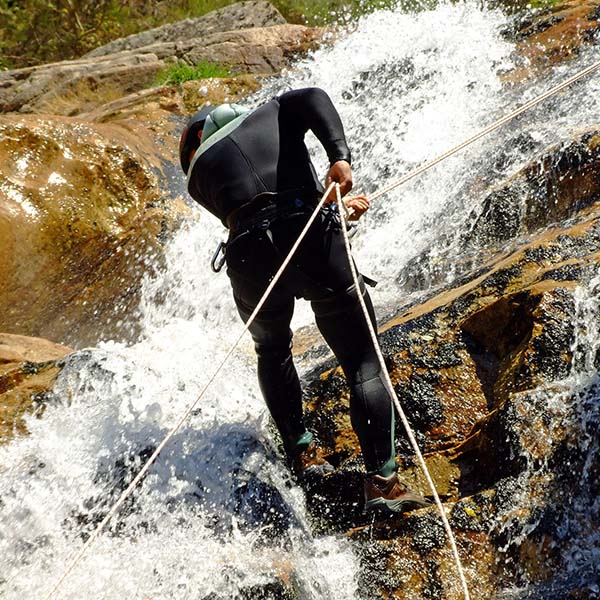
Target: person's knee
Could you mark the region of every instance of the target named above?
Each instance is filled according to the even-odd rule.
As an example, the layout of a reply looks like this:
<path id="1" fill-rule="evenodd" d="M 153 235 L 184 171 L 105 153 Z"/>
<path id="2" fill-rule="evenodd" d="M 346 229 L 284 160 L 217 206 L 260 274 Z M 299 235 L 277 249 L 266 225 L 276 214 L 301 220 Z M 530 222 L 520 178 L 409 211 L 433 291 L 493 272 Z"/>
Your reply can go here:
<path id="1" fill-rule="evenodd" d="M 319 318 L 331 316 L 355 309 L 359 306 L 359 297 L 356 285 L 352 285 L 320 300 L 312 301 L 312 306 L 315 316 Z M 361 295 L 365 296 L 367 292 L 361 276 L 359 283 Z"/>
<path id="2" fill-rule="evenodd" d="M 292 343 L 291 336 L 284 339 L 275 340 L 271 339 L 263 339 L 259 341 L 255 340 L 255 351 L 259 359 L 266 360 L 273 360 L 282 361 L 291 355 Z"/>
<path id="3" fill-rule="evenodd" d="M 387 396 L 379 368 L 368 366 L 359 369 L 355 375 L 350 378 L 350 386 L 353 394 L 362 399 L 365 403 L 374 398 L 379 399 L 382 395 Z"/>

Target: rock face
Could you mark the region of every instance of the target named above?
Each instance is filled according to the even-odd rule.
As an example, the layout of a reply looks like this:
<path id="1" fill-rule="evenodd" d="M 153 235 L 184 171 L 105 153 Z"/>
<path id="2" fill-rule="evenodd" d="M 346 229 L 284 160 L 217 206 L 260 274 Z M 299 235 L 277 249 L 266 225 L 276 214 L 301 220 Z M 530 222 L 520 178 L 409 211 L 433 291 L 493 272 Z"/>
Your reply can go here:
<path id="1" fill-rule="evenodd" d="M 562 61 L 567 60 L 579 54 L 586 45 L 596 43 L 600 35 L 600 5 L 597 0 L 571 0 L 548 6 L 524 17 L 516 16 L 513 26 L 506 34 L 517 42 L 517 53 L 524 63 L 522 67 L 506 76 L 509 81 L 518 81 L 538 74 L 545 69 Z"/>
<path id="2" fill-rule="evenodd" d="M 285 24 L 286 20 L 272 4 L 263 0 L 257 0 L 236 3 L 214 11 L 195 19 L 188 19 L 175 23 L 169 24 L 123 38 L 97 48 L 87 54 L 86 57 L 97 57 L 116 53 L 125 50 L 130 50 L 152 45 L 161 42 L 173 42 L 194 39 L 200 39 L 213 33 L 243 29 L 259 28 Z"/>
<path id="3" fill-rule="evenodd" d="M 34 412 L 41 415 L 44 406 L 49 397 L 49 392 L 60 370 L 58 361 L 70 352 L 70 348 L 40 339 L 16 335 L 0 334 L 0 444 L 4 443 L 16 434 L 22 434 L 27 431 L 22 417 L 27 413 Z"/>
<path id="4" fill-rule="evenodd" d="M 577 575 L 585 574 L 585 564 L 578 572 L 569 561 L 574 550 L 572 537 L 589 528 L 590 539 L 599 532 L 593 509 L 600 459 L 597 440 L 588 438 L 600 420 L 594 398 L 597 383 L 577 384 L 575 376 L 586 360 L 593 372 L 598 361 L 596 349 L 585 332 L 594 328 L 598 313 L 587 319 L 579 285 L 600 274 L 599 131 L 594 128 L 570 144 L 549 151 L 502 186 L 504 200 L 487 204 L 521 218 L 513 220 L 502 218 L 490 225 L 490 214 L 481 218 L 487 227 L 473 234 L 487 236 L 495 226 L 500 239 L 486 238 L 488 242 L 522 239 L 519 234 L 539 231 L 538 235 L 476 271 L 465 284 L 435 297 L 386 323 L 380 341 L 396 390 L 420 444 L 455 531 L 473 597 L 490 598 L 510 584 L 534 586 L 536 598 L 565 597 Z M 435 508 L 413 512 L 409 518 L 367 528 L 357 508 L 339 496 L 339 489 L 353 488 L 358 496 L 356 441 L 348 423 L 347 389 L 338 368 L 323 373 L 308 393 L 314 413 L 311 424 L 330 451 L 333 463 L 341 465 L 335 480 L 319 489 L 340 512 L 338 526 L 355 528 L 351 536 L 363 545 L 365 568 L 362 585 L 366 597 L 425 598 L 459 598 L 455 570 Z M 427 494 L 427 485 L 415 462 L 400 423 L 395 434 L 403 480 Z M 510 221 L 509 228 L 497 227 Z"/>
<path id="5" fill-rule="evenodd" d="M 80 59 L 16 70 L 0 72 L 0 112 L 46 113 L 73 116 L 93 109 L 103 104 L 142 90 L 152 85 L 158 74 L 170 64 L 178 61 L 192 65 L 205 62 L 227 65 L 234 74 L 275 74 L 290 64 L 290 58 L 317 46 L 322 41 L 323 29 L 287 24 L 273 6 L 265 2 L 246 2 L 222 9 L 193 21 L 186 21 L 117 41 Z"/>
<path id="6" fill-rule="evenodd" d="M 181 202 L 173 202 L 165 186 L 175 149 L 168 144 L 159 146 L 152 130 L 139 124 L 97 124 L 57 117 L 43 118 L 7 116 L 0 119 L 0 188 L 3 198 L 0 208 L 0 279 L 4 282 L 0 294 L 0 331 L 50 338 L 78 345 L 93 344 L 106 335 L 129 339 L 136 335 L 123 320 L 135 306 L 140 281 L 168 232 L 174 228 L 187 207 Z"/>

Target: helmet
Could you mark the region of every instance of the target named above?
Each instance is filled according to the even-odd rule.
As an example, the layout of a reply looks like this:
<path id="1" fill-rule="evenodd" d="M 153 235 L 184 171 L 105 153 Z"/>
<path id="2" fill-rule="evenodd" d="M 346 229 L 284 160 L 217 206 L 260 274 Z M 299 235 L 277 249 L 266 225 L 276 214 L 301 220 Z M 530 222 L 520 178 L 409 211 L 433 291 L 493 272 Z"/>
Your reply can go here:
<path id="1" fill-rule="evenodd" d="M 236 104 L 223 104 L 218 106 L 211 111 L 210 115 L 206 118 L 206 122 L 203 129 L 202 142 L 203 143 L 219 130 L 237 118 L 248 113 L 249 109 Z"/>
<path id="2" fill-rule="evenodd" d="M 203 129 L 206 120 L 215 107 L 208 107 L 202 109 L 193 115 L 188 121 L 181 135 L 179 146 L 179 155 L 181 167 L 187 176 L 190 164 L 190 155 L 191 151 L 196 149 L 200 144 L 200 140 L 198 136 L 198 132 Z"/>

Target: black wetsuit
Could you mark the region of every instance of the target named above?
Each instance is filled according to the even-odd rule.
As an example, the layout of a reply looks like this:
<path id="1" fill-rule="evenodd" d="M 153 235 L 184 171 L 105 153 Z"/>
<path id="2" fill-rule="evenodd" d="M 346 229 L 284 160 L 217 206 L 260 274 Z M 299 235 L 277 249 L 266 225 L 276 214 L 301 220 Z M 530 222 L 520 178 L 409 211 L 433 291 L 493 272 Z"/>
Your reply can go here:
<path id="1" fill-rule="evenodd" d="M 226 251 L 227 272 L 231 281 L 235 302 L 242 319 L 247 320 L 282 261 L 297 238 L 323 191 L 310 159 L 304 140 L 305 132 L 312 130 L 324 147 L 331 164 L 339 160 L 351 161 L 339 115 L 325 92 L 316 87 L 285 93 L 256 109 L 234 130 L 195 158 L 187 187 L 192 197 L 232 228 Z M 355 290 L 339 223 L 332 209 L 326 208 L 321 212 L 302 243 L 290 265 L 250 327 L 258 358 L 258 374 L 261 390 L 289 453 L 293 451 L 294 444 L 305 432 L 300 383 L 292 360 L 290 323 L 296 296 L 310 300 L 320 330 L 341 364 L 351 389 L 351 419 L 360 441 L 367 470 L 375 472 L 393 463 L 393 416 L 391 402 L 382 382 L 379 366 Z M 286 204 L 288 211 L 262 222 L 235 219 L 241 211 L 246 217 L 263 206 L 265 197 L 268 204 Z M 368 292 L 360 285 L 374 323 L 375 319 Z"/>

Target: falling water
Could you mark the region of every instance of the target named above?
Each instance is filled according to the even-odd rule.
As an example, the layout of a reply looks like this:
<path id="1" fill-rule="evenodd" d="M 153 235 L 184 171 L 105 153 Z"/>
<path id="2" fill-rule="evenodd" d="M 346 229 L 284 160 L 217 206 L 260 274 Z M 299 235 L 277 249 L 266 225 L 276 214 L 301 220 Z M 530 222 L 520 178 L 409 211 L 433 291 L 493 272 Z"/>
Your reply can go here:
<path id="1" fill-rule="evenodd" d="M 166 268 L 145 282 L 142 306 L 143 336 L 134 346 L 110 342 L 68 356 L 43 418 L 28 420 L 29 435 L 0 448 L 0 596 L 7 599 L 44 597 L 102 516 L 186 407 L 196 397 L 240 331 L 225 275 L 213 276 L 207 264 L 223 231 L 217 221 L 203 213 L 181 230 L 168 246 Z M 246 338 L 226 368 L 150 471 L 137 492 L 62 586 L 59 598 L 182 598 L 221 599 L 263 597 L 283 598 L 279 582 L 284 581 L 301 599 L 357 599 L 358 560 L 349 542 L 338 537 L 312 534 L 303 495 L 282 463 L 256 383 L 252 346 Z M 483 10 L 475 2 L 440 4 L 436 9 L 413 14 L 383 10 L 365 18 L 330 47 L 319 50 L 245 102 L 251 107 L 285 89 L 314 85 L 327 89 L 342 116 L 354 158 L 355 188 L 368 193 L 473 134 L 477 130 L 599 58 L 594 47 L 536 81 L 508 88 L 500 77 L 515 65 L 514 46 L 501 36 L 508 20 L 498 11 Z M 553 99 L 407 185 L 380 199 L 362 221 L 354 240 L 356 258 L 363 271 L 381 282 L 372 295 L 381 314 L 424 292 L 410 281 L 426 280 L 433 264 L 444 276 L 436 285 L 452 285 L 461 239 L 490 186 L 513 174 L 547 144 L 569 139 L 579 125 L 593 123 L 600 107 L 600 84 L 592 79 Z M 294 322 L 297 327 L 311 323 L 310 310 L 300 304 Z M 310 142 L 320 173 L 325 171 L 325 159 L 315 140 Z M 578 371 L 581 390 L 595 386 L 584 369 Z M 315 366 L 308 357 L 298 364 L 302 371 Z M 597 302 L 596 287 L 590 287 L 587 298 Z"/>

